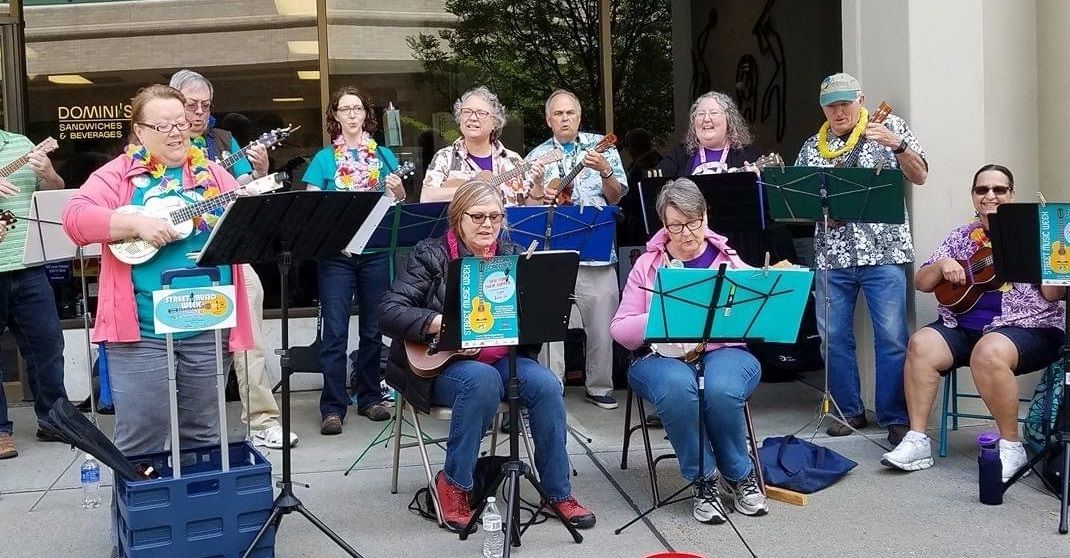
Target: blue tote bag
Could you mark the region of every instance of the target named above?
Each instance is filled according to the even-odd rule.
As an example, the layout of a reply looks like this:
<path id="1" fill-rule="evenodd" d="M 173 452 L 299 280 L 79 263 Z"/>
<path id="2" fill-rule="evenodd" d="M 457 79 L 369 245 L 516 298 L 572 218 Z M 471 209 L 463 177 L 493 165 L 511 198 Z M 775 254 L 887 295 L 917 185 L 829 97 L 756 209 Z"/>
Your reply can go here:
<path id="1" fill-rule="evenodd" d="M 789 435 L 782 437 L 769 437 L 764 439 L 762 446 L 758 451 L 760 464 L 767 484 L 803 493 L 812 493 L 832 485 L 854 468 L 858 464 L 832 450 Z"/>

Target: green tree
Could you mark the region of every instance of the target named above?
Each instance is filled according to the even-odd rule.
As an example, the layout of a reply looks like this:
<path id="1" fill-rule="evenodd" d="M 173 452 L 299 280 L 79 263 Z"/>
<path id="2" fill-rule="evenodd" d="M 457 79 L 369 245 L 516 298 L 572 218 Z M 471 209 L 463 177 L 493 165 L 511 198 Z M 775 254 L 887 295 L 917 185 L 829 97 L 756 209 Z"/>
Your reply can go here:
<path id="1" fill-rule="evenodd" d="M 477 85 L 487 85 L 512 110 L 523 115 L 526 149 L 532 148 L 547 137 L 544 114 L 544 98 L 556 87 L 571 90 L 582 100 L 584 129 L 602 131 L 604 127 L 598 0 L 447 0 L 445 9 L 459 18 L 455 27 L 435 34 L 421 34 L 408 38 L 415 57 L 424 63 L 426 73 L 421 78 L 444 95 L 443 101 L 450 104 L 460 92 Z M 614 119 L 618 132 L 641 126 L 663 141 L 672 135 L 671 10 L 668 0 L 613 0 L 610 9 L 612 46 Z"/>

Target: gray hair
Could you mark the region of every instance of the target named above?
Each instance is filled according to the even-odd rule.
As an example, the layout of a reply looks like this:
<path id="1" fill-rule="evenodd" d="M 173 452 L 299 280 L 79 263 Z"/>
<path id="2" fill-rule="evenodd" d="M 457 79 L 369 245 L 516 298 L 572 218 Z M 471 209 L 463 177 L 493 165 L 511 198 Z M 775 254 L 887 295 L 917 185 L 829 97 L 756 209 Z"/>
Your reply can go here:
<path id="1" fill-rule="evenodd" d="M 753 139 L 749 126 L 739 110 L 734 100 L 729 96 L 723 93 L 715 91 L 710 91 L 698 97 L 691 106 L 689 113 L 690 121 L 685 141 L 686 150 L 690 153 L 694 153 L 700 145 L 694 129 L 694 119 L 699 106 L 702 101 L 708 99 L 713 99 L 723 108 L 727 121 L 727 146 L 731 148 L 740 148 L 752 143 Z"/>
<path id="2" fill-rule="evenodd" d="M 578 113 L 582 114 L 581 104 L 579 98 L 571 91 L 563 89 L 555 89 L 548 97 L 545 103 L 545 107 L 544 111 L 546 116 L 550 116 L 550 106 L 552 102 L 556 97 L 564 95 L 569 97 L 574 101 Z"/>
<path id="3" fill-rule="evenodd" d="M 667 208 L 671 206 L 682 213 L 689 219 L 700 219 L 707 211 L 707 201 L 695 183 L 688 178 L 680 178 L 666 183 L 660 191 L 656 200 L 656 210 L 661 221 L 665 224 Z"/>
<path id="4" fill-rule="evenodd" d="M 454 117 L 458 124 L 461 124 L 461 119 L 460 112 L 462 107 L 467 100 L 473 96 L 477 96 L 485 100 L 491 107 L 491 116 L 494 120 L 495 124 L 491 134 L 491 140 L 496 141 L 507 120 L 506 108 L 499 100 L 498 96 L 484 86 L 479 86 L 464 93 L 454 104 L 453 109 Z"/>
<path id="5" fill-rule="evenodd" d="M 169 84 L 172 88 L 181 91 L 185 88 L 191 86 L 203 86 L 207 88 L 212 96 L 214 96 L 214 90 L 211 82 L 202 75 L 189 69 L 182 69 L 175 73 L 171 78 Z"/>

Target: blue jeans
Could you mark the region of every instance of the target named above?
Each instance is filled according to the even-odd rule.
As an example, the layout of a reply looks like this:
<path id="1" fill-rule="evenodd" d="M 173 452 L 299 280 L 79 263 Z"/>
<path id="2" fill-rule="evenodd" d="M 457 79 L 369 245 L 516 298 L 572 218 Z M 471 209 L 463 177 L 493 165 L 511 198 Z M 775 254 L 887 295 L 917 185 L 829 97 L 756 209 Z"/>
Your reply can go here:
<path id="1" fill-rule="evenodd" d="M 66 396 L 64 381 L 64 340 L 52 289 L 48 281 L 43 267 L 33 267 L 29 269 L 0 273 L 0 333 L 9 328 L 14 335 L 19 351 L 25 360 L 29 385 L 35 397 L 35 413 L 38 418 L 44 418 L 56 400 Z M 0 432 L 13 433 L 13 424 L 9 419 L 6 397 L 0 387 Z"/>
<path id="2" fill-rule="evenodd" d="M 507 393 L 505 384 L 509 376 L 507 356 L 491 365 L 472 360 L 459 361 L 446 368 L 434 381 L 432 392 L 433 405 L 452 407 L 452 416 L 447 443 L 444 471 L 449 482 L 469 492 L 474 486 L 473 475 L 483 435 L 491 426 L 499 405 Z M 551 501 L 562 501 L 571 495 L 569 463 L 566 447 L 566 417 L 561 385 L 554 373 L 530 358 L 517 357 L 520 405 L 528 409 L 529 423 L 535 448 L 535 461 L 543 487 Z"/>
<path id="3" fill-rule="evenodd" d="M 349 400 L 346 390 L 347 367 L 346 359 L 348 345 L 351 304 L 355 293 L 359 306 L 359 347 L 351 356 L 358 409 L 381 401 L 380 380 L 380 361 L 383 344 L 379 321 L 379 304 L 389 284 L 389 255 L 385 253 L 349 256 L 342 256 L 318 261 L 318 278 L 320 301 L 323 318 L 322 347 L 320 362 L 324 377 L 320 403 L 321 418 L 333 413 L 345 418 Z"/>
<path id="4" fill-rule="evenodd" d="M 125 456 L 163 452 L 168 446 L 171 425 L 166 344 L 164 339 L 145 338 L 137 342 L 107 344 L 107 354 L 115 412 L 114 444 Z M 202 332 L 190 338 L 174 340 L 179 419 L 180 449 L 202 447 L 219 443 L 219 422 L 214 332 Z M 227 347 L 229 331 L 223 330 L 222 341 L 224 374 L 230 368 L 232 357 Z"/>
<path id="5" fill-rule="evenodd" d="M 679 461 L 682 476 L 690 482 L 699 478 L 712 479 L 716 468 L 729 480 L 738 481 L 750 474 L 753 468 L 747 445 L 744 405 L 760 381 L 760 364 L 748 351 L 738 348 L 727 347 L 708 352 L 703 357 L 705 385 L 703 417 L 707 439 L 701 442 L 703 469 L 700 476 L 699 464 L 698 383 L 695 368 L 680 360 L 651 354 L 634 362 L 629 371 L 630 386 L 640 397 L 654 404 Z"/>
<path id="6" fill-rule="evenodd" d="M 859 289 L 864 293 L 874 327 L 876 371 L 875 397 L 876 417 L 878 425 L 909 424 L 903 382 L 903 372 L 909 335 L 907 326 L 906 265 L 877 265 L 828 270 L 828 286 L 831 303 L 829 310 L 828 339 L 824 338 L 825 332 L 824 305 L 825 301 L 824 270 L 815 274 L 817 327 L 828 350 L 829 388 L 832 396 L 846 418 L 862 415 L 865 410 L 862 399 L 854 333 L 854 315 Z"/>

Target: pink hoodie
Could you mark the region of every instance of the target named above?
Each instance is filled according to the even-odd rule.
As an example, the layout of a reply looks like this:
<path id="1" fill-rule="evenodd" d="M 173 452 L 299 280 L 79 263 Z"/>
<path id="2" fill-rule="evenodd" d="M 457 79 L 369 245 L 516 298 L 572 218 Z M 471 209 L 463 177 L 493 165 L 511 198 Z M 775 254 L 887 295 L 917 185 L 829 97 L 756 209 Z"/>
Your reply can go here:
<path id="1" fill-rule="evenodd" d="M 661 228 L 646 245 L 647 251 L 637 259 L 630 273 L 622 295 L 620 304 L 611 324 L 611 334 L 614 340 L 631 351 L 643 346 L 652 294 L 648 289 L 652 287 L 657 269 L 667 265 L 666 245 L 669 237 L 667 229 Z M 711 267 L 715 267 L 727 262 L 729 269 L 749 268 L 727 244 L 725 237 L 713 232 L 707 228 L 703 230 L 705 240 L 720 251 Z M 707 352 L 724 346 L 736 346 L 740 344 L 722 344 L 712 343 L 707 346 Z"/>
<path id="2" fill-rule="evenodd" d="M 124 154 L 109 162 L 93 173 L 64 207 L 62 218 L 64 230 L 71 240 L 82 246 L 94 243 L 103 243 L 96 322 L 92 338 L 93 342 L 135 342 L 141 339 L 130 266 L 117 259 L 105 245 L 110 241 L 110 220 L 114 209 L 127 204 L 132 200 L 135 188 L 132 183 L 133 178 L 146 172 L 145 164 Z M 250 313 L 242 266 L 236 265 L 231 267 L 237 301 L 237 327 L 230 330 L 229 351 L 239 351 L 253 349 Z M 216 184 L 225 192 L 237 188 L 240 184 L 222 167 L 210 161 L 209 169 Z M 191 185 L 195 183 L 188 165 L 184 169 L 184 184 Z"/>

